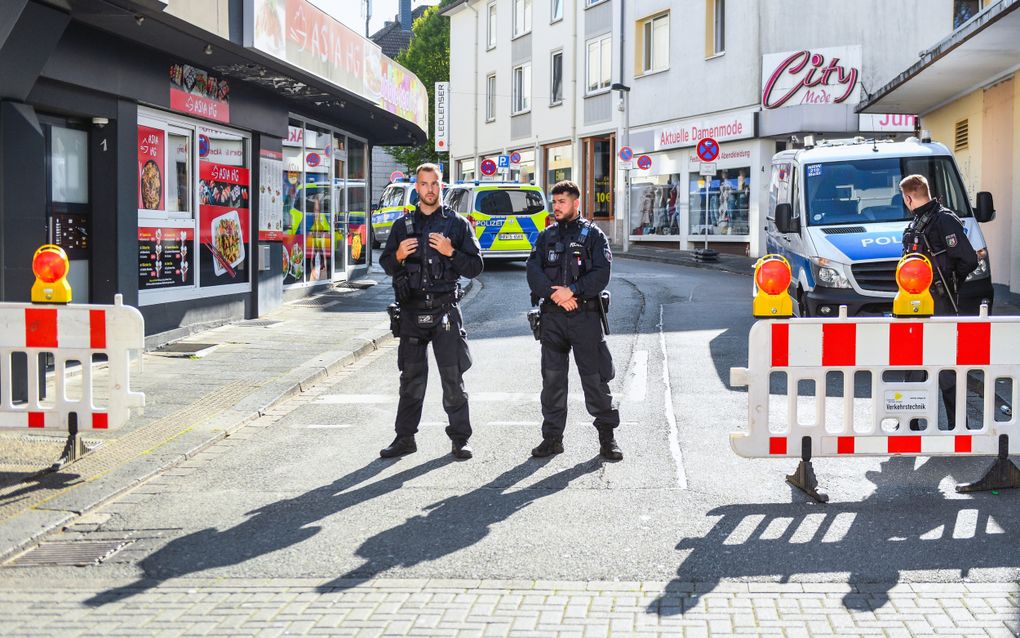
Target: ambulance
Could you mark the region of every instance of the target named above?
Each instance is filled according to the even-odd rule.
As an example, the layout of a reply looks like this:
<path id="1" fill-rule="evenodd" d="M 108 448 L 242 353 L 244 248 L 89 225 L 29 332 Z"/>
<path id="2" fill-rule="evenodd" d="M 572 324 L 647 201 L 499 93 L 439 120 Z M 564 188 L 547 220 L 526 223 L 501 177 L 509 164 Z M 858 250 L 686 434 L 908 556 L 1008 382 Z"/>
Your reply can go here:
<path id="1" fill-rule="evenodd" d="M 545 195 L 540 187 L 536 185 L 506 182 L 473 182 L 452 184 L 447 190 L 445 204 L 467 218 L 474 228 L 481 247 L 483 258 L 528 259 L 540 232 L 553 222 L 547 208 Z"/>
<path id="2" fill-rule="evenodd" d="M 953 156 L 943 144 L 931 142 L 926 133 L 920 138 L 910 138 L 903 142 L 868 140 L 860 138 L 815 143 L 806 135 L 804 148 L 779 152 L 772 159 L 766 232 L 767 252 L 785 256 L 792 266 L 790 290 L 799 316 L 836 316 L 841 305 L 847 305 L 849 315 L 889 315 L 896 290 L 895 269 L 902 252 L 902 235 L 913 214 L 905 207 L 898 185 L 902 178 L 913 173 L 926 176 L 934 197 L 958 215 L 979 259 L 979 265 L 960 285 L 960 314 L 976 314 L 983 300 L 991 307 L 993 291 L 987 245 L 979 224 L 995 218 L 991 193 L 978 193 L 975 207 L 969 200 Z"/>

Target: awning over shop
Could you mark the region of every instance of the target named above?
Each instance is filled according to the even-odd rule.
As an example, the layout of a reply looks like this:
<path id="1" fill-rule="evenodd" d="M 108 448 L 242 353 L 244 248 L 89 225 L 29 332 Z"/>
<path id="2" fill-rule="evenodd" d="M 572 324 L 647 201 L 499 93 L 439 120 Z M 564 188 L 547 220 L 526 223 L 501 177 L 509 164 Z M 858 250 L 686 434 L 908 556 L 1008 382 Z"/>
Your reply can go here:
<path id="1" fill-rule="evenodd" d="M 920 61 L 875 92 L 858 106 L 858 112 L 877 113 L 908 113 L 924 115 L 1020 69 L 1020 0 L 1003 0 L 990 6 L 936 45 L 922 54 Z"/>
<path id="2" fill-rule="evenodd" d="M 382 54 L 378 47 L 304 0 L 182 1 L 170 5 L 159 0 L 67 0 L 71 19 L 177 56 L 183 60 L 268 90 L 294 104 L 294 109 L 330 122 L 340 123 L 376 145 L 422 144 L 428 139 L 428 105 L 426 88 L 414 74 Z M 267 16 L 280 21 L 278 32 L 270 33 L 264 22 L 272 22 Z"/>

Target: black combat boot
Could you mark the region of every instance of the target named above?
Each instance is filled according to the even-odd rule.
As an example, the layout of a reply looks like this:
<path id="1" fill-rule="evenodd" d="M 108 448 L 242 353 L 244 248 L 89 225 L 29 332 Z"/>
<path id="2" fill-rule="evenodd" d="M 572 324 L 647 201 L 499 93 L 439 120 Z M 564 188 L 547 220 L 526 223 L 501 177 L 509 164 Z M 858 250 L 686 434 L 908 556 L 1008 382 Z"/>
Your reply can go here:
<path id="1" fill-rule="evenodd" d="M 600 455 L 607 460 L 615 461 L 619 461 L 623 459 L 623 454 L 621 449 L 615 440 L 611 430 L 605 433 L 600 431 L 599 439 L 600 441 Z"/>
<path id="2" fill-rule="evenodd" d="M 563 453 L 564 449 L 561 438 L 555 439 L 544 439 L 540 445 L 533 449 L 531 453 L 533 457 L 542 458 L 551 456 L 557 454 Z"/>
<path id="3" fill-rule="evenodd" d="M 414 453 L 417 449 L 414 436 L 397 436 L 389 446 L 380 451 L 380 457 L 385 458 L 392 458 Z"/>
<path id="4" fill-rule="evenodd" d="M 473 450 L 467 441 L 453 441 L 452 446 L 452 454 L 455 458 L 463 460 L 470 459 L 473 457 Z"/>

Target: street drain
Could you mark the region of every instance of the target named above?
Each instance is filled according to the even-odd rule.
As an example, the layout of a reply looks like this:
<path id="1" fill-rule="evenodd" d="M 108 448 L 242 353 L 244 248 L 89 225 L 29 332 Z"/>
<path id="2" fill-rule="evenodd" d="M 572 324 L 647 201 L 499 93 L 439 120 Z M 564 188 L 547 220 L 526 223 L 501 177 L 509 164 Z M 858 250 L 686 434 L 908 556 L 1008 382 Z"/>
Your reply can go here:
<path id="1" fill-rule="evenodd" d="M 278 325 L 284 323 L 283 321 L 275 320 L 256 319 L 252 320 L 245 321 L 240 324 L 245 327 L 270 327 Z"/>
<path id="2" fill-rule="evenodd" d="M 320 296 L 303 299 L 291 303 L 291 305 L 302 307 L 327 307 L 339 303 L 340 299 L 333 298 L 326 296 Z"/>
<path id="3" fill-rule="evenodd" d="M 6 563 L 4 567 L 78 566 L 91 566 L 99 564 L 133 542 L 133 540 L 117 539 L 116 540 L 43 543 L 35 547 Z"/>
<path id="4" fill-rule="evenodd" d="M 204 357 L 213 351 L 219 344 L 179 342 L 178 342 L 163 346 L 154 351 L 154 354 L 158 354 L 171 357 Z"/>

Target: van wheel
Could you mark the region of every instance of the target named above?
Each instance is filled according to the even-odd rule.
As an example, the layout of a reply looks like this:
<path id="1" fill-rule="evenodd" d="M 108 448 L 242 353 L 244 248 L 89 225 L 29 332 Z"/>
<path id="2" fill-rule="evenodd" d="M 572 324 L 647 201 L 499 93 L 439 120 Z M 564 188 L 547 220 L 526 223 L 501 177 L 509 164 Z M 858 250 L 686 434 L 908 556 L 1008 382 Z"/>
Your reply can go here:
<path id="1" fill-rule="evenodd" d="M 806 317 L 810 316 L 808 306 L 805 297 L 805 295 L 802 290 L 798 289 L 797 299 L 797 303 L 798 317 Z"/>
<path id="2" fill-rule="evenodd" d="M 370 242 L 371 248 L 375 249 L 379 249 L 381 247 L 381 243 L 376 239 L 374 232 L 370 232 Z"/>

